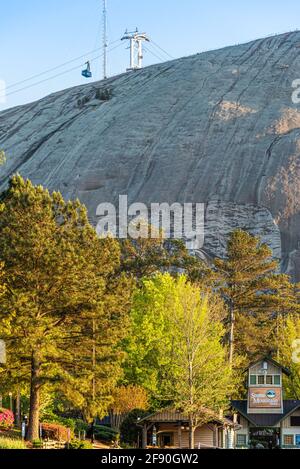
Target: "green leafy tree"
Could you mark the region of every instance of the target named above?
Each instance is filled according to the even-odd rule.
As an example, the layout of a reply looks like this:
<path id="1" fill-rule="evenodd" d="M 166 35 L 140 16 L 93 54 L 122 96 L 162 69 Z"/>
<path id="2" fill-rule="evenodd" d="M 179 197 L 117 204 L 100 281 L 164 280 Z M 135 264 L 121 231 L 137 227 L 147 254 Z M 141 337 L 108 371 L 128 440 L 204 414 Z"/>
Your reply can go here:
<path id="1" fill-rule="evenodd" d="M 161 402 L 173 403 L 177 408 L 185 409 L 189 416 L 190 424 L 190 446 L 193 447 L 195 429 L 211 418 L 213 413 L 227 406 L 229 396 L 232 392 L 235 380 L 227 359 L 227 351 L 222 344 L 224 329 L 222 322 L 225 312 L 224 306 L 217 295 L 211 294 L 188 282 L 185 276 L 174 278 L 169 274 L 159 274 L 152 279 L 144 280 L 142 289 L 135 297 L 132 314 L 133 334 L 127 341 L 128 358 L 126 362 L 125 375 L 128 379 L 145 386 Z"/>
<path id="2" fill-rule="evenodd" d="M 169 274 L 158 274 L 150 279 L 143 279 L 140 288 L 136 289 L 133 300 L 133 305 L 131 311 L 131 332 L 124 342 L 124 348 L 126 352 L 126 359 L 124 365 L 124 384 L 135 384 L 144 387 L 148 392 L 152 399 L 152 404 L 155 405 L 153 400 L 159 403 L 165 398 L 164 387 L 164 377 L 167 375 L 170 363 L 170 357 L 172 345 L 169 333 L 169 327 L 166 319 L 168 316 L 168 303 L 167 299 L 174 286 L 172 278 Z M 164 355 L 160 352 L 164 350 Z"/>
<path id="3" fill-rule="evenodd" d="M 5 376 L 13 383 L 30 383 L 30 409 L 28 439 L 33 440 L 39 437 L 39 414 L 41 406 L 41 391 L 45 387 L 63 392 L 70 400 L 94 412 L 99 410 L 100 414 L 108 404 L 112 388 L 120 376 L 121 355 L 117 345 L 127 331 L 127 312 L 130 296 L 130 289 L 124 277 L 119 277 L 120 288 L 115 289 L 112 281 L 115 271 L 119 269 L 120 255 L 118 243 L 111 239 L 102 240 L 97 238 L 95 231 L 88 223 L 86 209 L 78 202 L 65 202 L 59 193 L 51 194 L 40 186 L 36 187 L 19 176 L 13 176 L 8 189 L 3 195 L 0 219 L 0 260 L 5 266 L 3 281 L 6 285 L 6 291 L 1 300 L 0 321 L 1 335 L 6 342 L 8 359 Z"/>
<path id="4" fill-rule="evenodd" d="M 198 288 L 187 282 L 185 277 L 181 277 L 176 281 L 175 295 L 169 298 L 169 317 L 172 346 L 172 366 L 171 371 L 172 375 L 170 392 L 174 393 L 174 401 L 177 408 L 185 411 L 189 417 L 189 448 L 194 449 L 194 433 L 196 429 L 211 419 L 213 412 L 218 412 L 228 405 L 228 399 L 232 392 L 234 385 L 233 375 L 227 359 L 227 352 L 222 343 L 225 330 L 222 323 L 224 310 L 217 297 L 201 292 Z"/>
<path id="5" fill-rule="evenodd" d="M 289 316 L 279 318 L 275 339 L 278 345 L 277 360 L 289 369 L 291 373 L 291 377 L 285 378 L 284 388 L 285 390 L 286 398 L 295 399 L 300 399 L 300 318 L 296 315 L 287 315 Z"/>

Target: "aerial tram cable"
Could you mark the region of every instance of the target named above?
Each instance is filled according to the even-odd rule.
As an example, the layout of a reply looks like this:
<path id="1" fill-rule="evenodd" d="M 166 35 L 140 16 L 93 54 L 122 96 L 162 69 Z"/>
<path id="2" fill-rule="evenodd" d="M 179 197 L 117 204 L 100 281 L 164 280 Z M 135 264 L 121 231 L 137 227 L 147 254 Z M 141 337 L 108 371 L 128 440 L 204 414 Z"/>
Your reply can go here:
<path id="1" fill-rule="evenodd" d="M 82 64 L 81 64 L 64 71 L 52 76 L 39 81 L 24 87 L 8 93 L 7 92 L 5 96 L 9 96 L 34 87 L 51 80 L 64 75 L 71 72 L 79 69 L 82 68 Z M 91 63 L 103 57 L 103 54 L 102 54 L 95 57 L 88 61 Z M 111 49 L 108 50 L 108 52 L 111 52 L 121 46 L 123 46 L 122 45 L 121 41 L 120 43 Z"/>
<path id="2" fill-rule="evenodd" d="M 169 54 L 166 50 L 161 47 L 154 41 L 152 40 L 154 39 L 150 38 L 152 44 L 154 45 L 168 56 L 170 59 L 175 60 L 175 58 Z"/>
<path id="3" fill-rule="evenodd" d="M 165 62 L 165 59 L 158 55 L 152 50 L 145 46 L 144 45 L 144 49 L 155 57 L 161 62 Z"/>
<path id="4" fill-rule="evenodd" d="M 17 86 L 35 79 L 52 72 L 77 61 L 90 55 L 102 49 L 102 47 L 98 47 L 98 48 L 92 50 L 78 57 L 49 69 L 37 74 L 20 81 L 7 86 L 6 90 L 13 88 Z M 114 45 L 115 44 L 120 41 L 120 38 L 111 43 L 110 46 Z M 77 68 L 81 67 L 83 65 L 79 65 Z"/>

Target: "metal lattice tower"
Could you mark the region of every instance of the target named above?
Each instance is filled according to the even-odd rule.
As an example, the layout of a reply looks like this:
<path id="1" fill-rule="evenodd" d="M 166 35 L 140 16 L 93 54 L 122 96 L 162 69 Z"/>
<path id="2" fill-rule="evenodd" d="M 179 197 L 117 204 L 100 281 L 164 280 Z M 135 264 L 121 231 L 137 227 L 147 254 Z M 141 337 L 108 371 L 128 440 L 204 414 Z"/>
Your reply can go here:
<path id="1" fill-rule="evenodd" d="M 143 41 L 151 42 L 146 33 L 139 33 L 138 28 L 135 32 L 130 32 L 126 31 L 122 39 L 123 40 L 130 40 L 130 67 L 126 70 L 128 71 L 132 70 L 141 69 L 143 65 Z"/>
<path id="2" fill-rule="evenodd" d="M 103 78 L 106 79 L 107 77 L 107 49 L 108 45 L 107 30 L 107 0 L 103 0 Z"/>

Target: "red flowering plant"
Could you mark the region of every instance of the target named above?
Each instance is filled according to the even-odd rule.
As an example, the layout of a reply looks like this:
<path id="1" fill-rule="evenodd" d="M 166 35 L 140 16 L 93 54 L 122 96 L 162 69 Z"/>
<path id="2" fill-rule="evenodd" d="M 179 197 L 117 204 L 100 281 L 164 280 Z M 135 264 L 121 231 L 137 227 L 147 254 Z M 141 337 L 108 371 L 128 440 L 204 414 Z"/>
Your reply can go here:
<path id="1" fill-rule="evenodd" d="M 9 429 L 13 426 L 14 420 L 14 416 L 13 412 L 7 409 L 1 408 L 0 409 L 0 429 L 5 429 L 3 430 Z"/>

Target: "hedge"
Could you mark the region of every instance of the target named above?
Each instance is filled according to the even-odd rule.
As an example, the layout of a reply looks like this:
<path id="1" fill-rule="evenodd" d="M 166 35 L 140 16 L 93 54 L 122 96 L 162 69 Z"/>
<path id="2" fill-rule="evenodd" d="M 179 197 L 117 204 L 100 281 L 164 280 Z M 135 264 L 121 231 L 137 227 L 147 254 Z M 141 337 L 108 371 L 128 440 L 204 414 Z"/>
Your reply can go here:
<path id="1" fill-rule="evenodd" d="M 53 440 L 58 441 L 68 441 L 68 440 L 70 436 L 70 429 L 62 425 L 57 424 L 53 423 L 48 423 L 44 422 L 41 424 L 42 434 L 42 438 L 45 439 Z"/>

